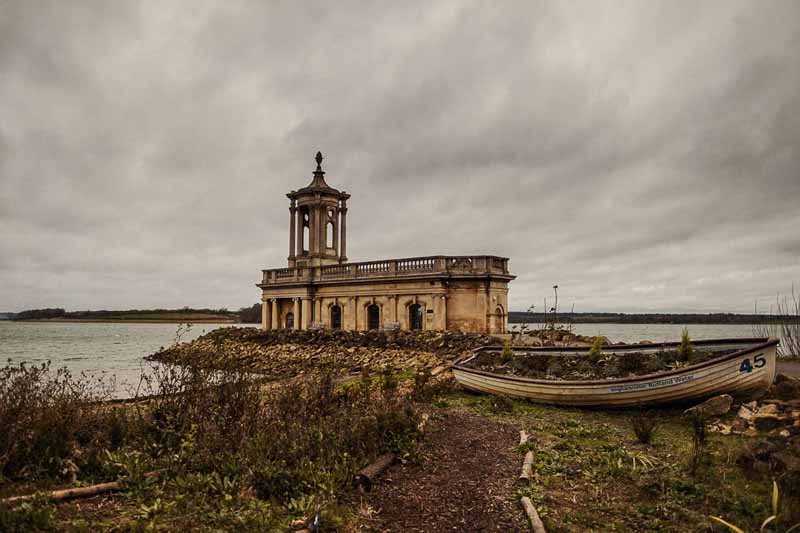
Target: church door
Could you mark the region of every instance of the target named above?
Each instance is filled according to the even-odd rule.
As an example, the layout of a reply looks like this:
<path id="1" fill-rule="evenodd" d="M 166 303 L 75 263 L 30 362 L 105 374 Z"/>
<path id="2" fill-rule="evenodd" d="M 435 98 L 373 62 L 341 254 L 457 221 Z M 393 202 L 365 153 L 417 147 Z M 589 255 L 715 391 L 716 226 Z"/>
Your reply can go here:
<path id="1" fill-rule="evenodd" d="M 288 329 L 294 329 L 294 316 L 292 312 L 288 312 L 286 316 L 285 321 L 285 328 Z"/>
<path id="2" fill-rule="evenodd" d="M 380 310 L 378 305 L 373 304 L 367 307 L 367 329 L 371 330 L 375 330 L 380 329 Z"/>
<path id="3" fill-rule="evenodd" d="M 411 330 L 423 330 L 423 307 L 419 304 L 414 304 L 409 307 L 409 325 Z"/>
<path id="4" fill-rule="evenodd" d="M 342 315 L 341 311 L 341 307 L 337 305 L 333 305 L 330 310 L 331 326 L 332 329 L 341 329 L 342 326 L 341 321 Z"/>

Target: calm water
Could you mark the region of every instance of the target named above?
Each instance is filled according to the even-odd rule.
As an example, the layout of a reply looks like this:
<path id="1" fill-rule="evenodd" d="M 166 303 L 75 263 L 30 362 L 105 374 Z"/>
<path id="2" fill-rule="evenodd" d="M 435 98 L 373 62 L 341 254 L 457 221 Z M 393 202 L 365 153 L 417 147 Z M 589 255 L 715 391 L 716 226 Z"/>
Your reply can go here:
<path id="1" fill-rule="evenodd" d="M 21 362 L 40 364 L 49 360 L 53 367 L 68 367 L 73 374 L 84 373 L 110 382 L 112 375 L 116 380 L 114 393 L 115 397 L 128 397 L 131 389 L 138 384 L 141 373 L 147 371 L 151 363 L 145 362 L 142 358 L 174 343 L 178 324 L 56 323 L 44 323 L 0 321 L 0 363 L 4 364 L 9 360 L 15 364 Z M 232 324 L 201 324 L 194 326 L 180 338 L 185 342 L 213 329 L 232 326 Z"/>
<path id="2" fill-rule="evenodd" d="M 42 323 L 29 323 L 0 321 L 0 361 L 39 363 L 50 361 L 54 367 L 66 366 L 75 374 L 82 373 L 107 379 L 116 377 L 115 396 L 124 398 L 138 382 L 140 374 L 150 366 L 142 358 L 174 342 L 177 328 L 176 324 Z M 583 335 L 604 335 L 613 341 L 634 342 L 647 339 L 655 342 L 680 340 L 682 325 L 576 324 L 573 331 Z M 753 336 L 752 327 L 745 325 L 688 325 L 692 339 Z M 187 341 L 213 329 L 232 326 L 229 324 L 204 324 L 195 326 L 181 338 Z"/>
<path id="3" fill-rule="evenodd" d="M 654 342 L 665 342 L 680 341 L 684 325 L 678 324 L 573 324 L 573 331 L 578 334 L 588 336 L 602 335 L 606 337 L 612 342 L 620 342 L 631 343 L 646 340 Z M 754 337 L 753 326 L 749 325 L 727 325 L 687 324 L 689 332 L 691 338 L 697 340 L 719 338 L 741 338 Z M 545 327 L 541 324 L 530 324 L 531 330 Z M 510 324 L 509 329 L 518 329 L 520 324 Z"/>

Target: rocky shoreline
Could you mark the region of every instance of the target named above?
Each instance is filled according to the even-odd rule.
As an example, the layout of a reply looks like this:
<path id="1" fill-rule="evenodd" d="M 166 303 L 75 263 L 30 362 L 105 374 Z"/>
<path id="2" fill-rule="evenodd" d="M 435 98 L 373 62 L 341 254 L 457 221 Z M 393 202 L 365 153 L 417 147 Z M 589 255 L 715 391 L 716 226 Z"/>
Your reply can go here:
<path id="1" fill-rule="evenodd" d="M 416 370 L 440 366 L 477 347 L 502 343 L 499 339 L 486 335 L 449 332 L 387 332 L 381 331 L 359 332 L 320 330 L 315 331 L 275 330 L 265 331 L 253 328 L 232 328 L 217 329 L 188 343 L 181 343 L 151 355 L 147 359 L 167 363 L 194 365 L 207 368 L 219 368 L 234 366 L 275 378 L 290 377 L 321 368 L 337 371 L 359 372 L 363 369 L 390 368 L 400 370 Z"/>

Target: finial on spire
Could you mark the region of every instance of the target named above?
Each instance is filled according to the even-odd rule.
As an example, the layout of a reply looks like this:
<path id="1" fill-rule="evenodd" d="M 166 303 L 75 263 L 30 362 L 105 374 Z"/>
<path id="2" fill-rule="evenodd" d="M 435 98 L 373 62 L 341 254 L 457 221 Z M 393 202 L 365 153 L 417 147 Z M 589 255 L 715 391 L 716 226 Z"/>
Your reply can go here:
<path id="1" fill-rule="evenodd" d="M 321 151 L 318 151 L 315 158 L 317 165 L 316 172 L 321 172 L 322 170 L 321 165 L 323 158 Z"/>

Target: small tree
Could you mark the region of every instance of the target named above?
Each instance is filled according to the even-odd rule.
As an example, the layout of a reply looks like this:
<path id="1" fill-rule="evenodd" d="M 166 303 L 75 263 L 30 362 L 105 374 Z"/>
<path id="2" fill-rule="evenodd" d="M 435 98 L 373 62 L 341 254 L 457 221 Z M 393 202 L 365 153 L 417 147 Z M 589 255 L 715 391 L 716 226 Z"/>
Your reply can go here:
<path id="1" fill-rule="evenodd" d="M 510 344 L 507 340 L 503 346 L 503 348 L 500 356 L 500 360 L 501 364 L 506 364 L 512 360 L 514 354 Z"/>
<path id="2" fill-rule="evenodd" d="M 688 330 L 688 327 L 684 326 L 682 332 L 681 343 L 678 349 L 678 359 L 683 362 L 689 361 L 694 353 L 694 349 L 692 345 Z"/>
<path id="3" fill-rule="evenodd" d="M 589 360 L 594 363 L 598 362 L 602 356 L 603 336 L 597 335 L 588 353 Z"/>

